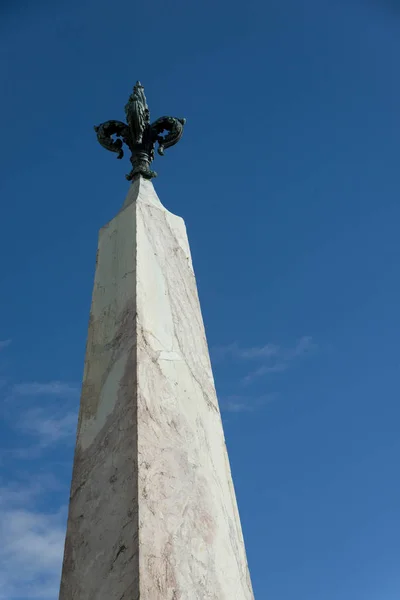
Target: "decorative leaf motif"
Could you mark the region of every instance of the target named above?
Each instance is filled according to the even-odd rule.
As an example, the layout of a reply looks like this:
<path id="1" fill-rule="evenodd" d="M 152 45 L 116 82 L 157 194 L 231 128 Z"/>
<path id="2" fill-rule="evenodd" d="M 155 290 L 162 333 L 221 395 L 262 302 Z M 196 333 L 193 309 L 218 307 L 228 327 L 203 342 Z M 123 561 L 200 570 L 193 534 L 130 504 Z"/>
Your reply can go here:
<path id="1" fill-rule="evenodd" d="M 165 149 L 174 145 L 179 141 L 183 134 L 183 129 L 186 119 L 182 119 L 171 117 L 161 117 L 154 122 L 151 126 L 151 128 L 156 134 L 156 139 L 159 145 L 158 152 L 160 155 L 164 155 L 164 151 Z M 161 134 L 165 131 L 169 132 L 163 137 Z"/>
<path id="2" fill-rule="evenodd" d="M 139 176 L 150 179 L 158 175 L 149 168 L 154 158 L 154 145 L 158 143 L 158 154 L 163 155 L 165 149 L 174 145 L 181 139 L 186 120 L 182 118 L 162 117 L 150 125 L 150 113 L 142 85 L 137 82 L 125 108 L 127 124 L 120 121 L 110 120 L 94 128 L 99 142 L 106 149 L 118 154 L 117 158 L 122 158 L 124 153 L 122 147 L 124 142 L 131 151 L 131 157 L 132 171 L 126 176 L 128 180 L 132 180 Z M 113 140 L 114 135 L 121 139 Z M 163 135 L 166 130 L 167 134 Z"/>
<path id="3" fill-rule="evenodd" d="M 129 137 L 129 131 L 127 126 L 123 122 L 111 120 L 94 127 L 97 134 L 98 142 L 106 149 L 118 153 L 117 159 L 122 159 L 124 154 L 123 147 L 123 140 L 126 144 Z M 115 135 L 122 138 L 122 139 L 113 140 L 113 135 Z"/>

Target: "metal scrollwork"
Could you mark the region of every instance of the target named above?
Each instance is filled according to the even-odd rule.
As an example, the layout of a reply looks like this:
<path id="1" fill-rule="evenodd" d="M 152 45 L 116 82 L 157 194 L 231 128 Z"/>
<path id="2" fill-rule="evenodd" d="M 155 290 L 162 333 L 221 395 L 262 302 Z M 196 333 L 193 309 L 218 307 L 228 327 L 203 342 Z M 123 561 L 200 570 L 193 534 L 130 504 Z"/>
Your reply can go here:
<path id="1" fill-rule="evenodd" d="M 94 128 L 97 134 L 98 142 L 106 149 L 118 153 L 117 159 L 121 159 L 124 155 L 123 146 L 123 140 L 127 140 L 129 135 L 128 127 L 123 122 L 111 120 L 104 123 L 99 126 L 95 126 Z M 122 138 L 122 139 L 113 140 L 113 135 L 115 135 Z"/>
<path id="2" fill-rule="evenodd" d="M 130 182 L 139 176 L 150 179 L 158 175 L 149 168 L 154 158 L 154 149 L 156 142 L 158 146 L 158 154 L 164 155 L 164 150 L 176 144 L 182 136 L 186 120 L 182 118 L 162 117 L 150 125 L 150 114 L 143 88 L 140 82 L 137 82 L 125 107 L 127 124 L 120 121 L 110 120 L 94 128 L 96 132 L 99 143 L 108 150 L 118 154 L 117 158 L 120 159 L 124 156 L 123 143 L 130 149 L 132 169 L 126 177 Z"/>
<path id="3" fill-rule="evenodd" d="M 157 141 L 159 145 L 158 152 L 160 155 L 164 155 L 164 149 L 165 149 L 174 145 L 179 141 L 183 134 L 183 130 L 186 120 L 182 118 L 162 117 L 154 122 L 151 126 L 151 129 L 155 132 Z M 161 135 L 164 131 L 168 132 L 166 136 Z"/>

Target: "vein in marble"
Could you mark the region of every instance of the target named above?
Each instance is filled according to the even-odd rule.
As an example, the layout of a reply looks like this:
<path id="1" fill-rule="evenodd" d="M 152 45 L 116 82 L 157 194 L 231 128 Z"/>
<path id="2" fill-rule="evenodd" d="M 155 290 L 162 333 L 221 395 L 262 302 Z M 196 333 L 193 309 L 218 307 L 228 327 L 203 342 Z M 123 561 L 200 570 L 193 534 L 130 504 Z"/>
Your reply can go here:
<path id="1" fill-rule="evenodd" d="M 76 448 L 60 600 L 149 600 L 254 600 L 244 544 L 192 264 L 184 221 L 164 208 L 149 181 L 140 180 L 131 186 L 122 210 L 100 231 Z"/>

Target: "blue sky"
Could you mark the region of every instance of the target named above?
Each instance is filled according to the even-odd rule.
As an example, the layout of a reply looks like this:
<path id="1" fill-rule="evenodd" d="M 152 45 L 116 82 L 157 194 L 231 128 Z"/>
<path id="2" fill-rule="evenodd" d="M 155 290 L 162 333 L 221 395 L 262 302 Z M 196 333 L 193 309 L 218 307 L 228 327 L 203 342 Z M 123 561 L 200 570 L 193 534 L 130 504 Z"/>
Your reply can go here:
<path id="1" fill-rule="evenodd" d="M 144 84 L 153 119 L 166 114 L 188 118 L 183 140 L 157 161 L 155 187 L 165 206 L 186 220 L 255 592 L 256 600 L 397 600 L 400 596 L 399 371 L 400 239 L 399 235 L 400 9 L 395 0 L 259 0 L 186 3 L 178 1 L 143 3 L 95 0 L 4 2 L 0 7 L 1 136 L 0 337 L 0 392 L 3 408 L 0 429 L 0 600 L 57 599 L 76 422 L 97 241 L 98 229 L 114 216 L 126 196 L 128 163 L 118 161 L 97 144 L 92 125 L 123 116 L 123 107 L 137 78 Z"/>

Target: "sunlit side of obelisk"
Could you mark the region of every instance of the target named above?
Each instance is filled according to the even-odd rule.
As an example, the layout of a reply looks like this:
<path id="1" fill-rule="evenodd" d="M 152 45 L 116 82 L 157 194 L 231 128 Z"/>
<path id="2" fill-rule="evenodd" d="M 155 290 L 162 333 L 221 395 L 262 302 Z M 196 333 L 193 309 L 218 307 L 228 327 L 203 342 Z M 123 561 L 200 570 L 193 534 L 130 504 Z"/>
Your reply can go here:
<path id="1" fill-rule="evenodd" d="M 237 506 L 184 221 L 171 213 L 161 204 L 150 179 L 156 175 L 150 168 L 155 143 L 159 144 L 159 153 L 176 143 L 182 135 L 185 120 L 164 117 L 151 124 L 143 87 L 137 83 L 126 107 L 127 123 L 108 121 L 96 129 L 99 140 L 105 147 L 122 155 L 122 140 L 112 141 L 114 133 L 127 144 L 132 153 L 131 187 L 120 212 L 100 231 L 75 453 L 60 595 L 60 600 L 253 600 L 253 595 Z"/>

